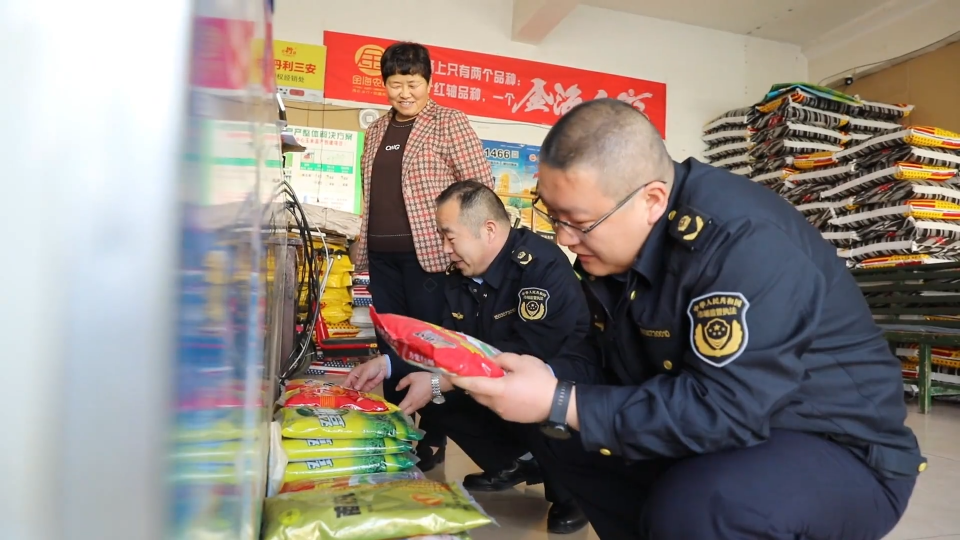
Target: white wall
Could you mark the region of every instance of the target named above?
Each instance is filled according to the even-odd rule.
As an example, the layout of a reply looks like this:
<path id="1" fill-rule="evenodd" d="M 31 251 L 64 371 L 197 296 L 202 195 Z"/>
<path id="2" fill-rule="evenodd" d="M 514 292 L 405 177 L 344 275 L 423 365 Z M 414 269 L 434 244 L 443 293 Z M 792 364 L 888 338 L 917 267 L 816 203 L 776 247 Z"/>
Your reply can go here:
<path id="1" fill-rule="evenodd" d="M 667 83 L 667 146 L 675 159 L 701 155 L 700 132 L 703 124 L 722 112 L 756 102 L 773 82 L 805 81 L 808 67 L 799 47 L 623 13 L 581 6 L 577 8 L 538 46 L 510 41 L 513 0 L 276 0 L 275 39 L 321 44 L 324 29 L 391 39 L 418 41 L 427 44 L 550 63 Z M 505 124 L 485 119 L 474 126 L 481 138 L 535 144 L 540 144 L 547 128 Z"/>
<path id="2" fill-rule="evenodd" d="M 809 60 L 809 78 L 813 83 L 830 84 L 849 75 L 864 74 L 880 70 L 890 65 L 892 60 L 905 60 L 917 55 L 930 45 L 937 42 L 942 46 L 959 39 L 956 33 L 960 27 L 960 0 L 914 0 L 913 2 L 879 3 L 874 10 L 826 33 L 813 42 L 805 44 L 804 49 Z M 953 38 L 947 41 L 940 41 L 949 37 Z"/>

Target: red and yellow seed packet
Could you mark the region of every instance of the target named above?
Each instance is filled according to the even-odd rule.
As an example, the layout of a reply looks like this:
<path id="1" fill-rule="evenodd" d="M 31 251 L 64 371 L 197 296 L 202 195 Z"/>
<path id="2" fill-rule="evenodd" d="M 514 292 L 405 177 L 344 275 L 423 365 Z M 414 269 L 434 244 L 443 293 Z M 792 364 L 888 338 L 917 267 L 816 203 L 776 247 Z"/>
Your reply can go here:
<path id="1" fill-rule="evenodd" d="M 406 362 L 432 372 L 461 377 L 502 377 L 505 373 L 491 358 L 501 353 L 499 350 L 483 342 L 455 331 L 445 329 L 432 324 L 408 317 L 392 314 L 379 314 L 371 307 L 371 318 L 377 331 Z"/>

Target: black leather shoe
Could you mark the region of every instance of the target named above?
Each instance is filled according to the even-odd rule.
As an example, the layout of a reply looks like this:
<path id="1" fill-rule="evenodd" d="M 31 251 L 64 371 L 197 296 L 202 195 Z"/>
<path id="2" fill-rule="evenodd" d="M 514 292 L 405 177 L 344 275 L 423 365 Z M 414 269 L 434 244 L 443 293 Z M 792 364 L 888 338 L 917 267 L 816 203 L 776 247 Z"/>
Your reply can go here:
<path id="1" fill-rule="evenodd" d="M 424 473 L 431 471 L 438 465 L 444 463 L 445 459 L 445 450 L 446 446 L 442 446 L 435 452 L 430 446 L 420 443 L 416 449 L 416 454 L 419 459 L 417 466 Z"/>
<path id="2" fill-rule="evenodd" d="M 530 485 L 538 484 L 543 482 L 537 466 L 515 461 L 512 467 L 498 471 L 467 475 L 464 479 L 463 484 L 464 488 L 470 491 L 485 492 L 501 492 L 523 483 Z"/>
<path id="3" fill-rule="evenodd" d="M 573 500 L 560 503 L 553 503 L 548 513 L 547 528 L 550 533 L 559 534 L 571 534 L 583 528 L 588 524 L 588 520 L 578 505 Z"/>

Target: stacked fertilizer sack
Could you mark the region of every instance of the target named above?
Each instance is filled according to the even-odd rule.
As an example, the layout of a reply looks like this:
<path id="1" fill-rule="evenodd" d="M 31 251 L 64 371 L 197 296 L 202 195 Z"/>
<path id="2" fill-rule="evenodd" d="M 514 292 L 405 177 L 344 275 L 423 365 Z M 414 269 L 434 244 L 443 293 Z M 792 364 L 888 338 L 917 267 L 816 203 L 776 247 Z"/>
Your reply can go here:
<path id="1" fill-rule="evenodd" d="M 751 106 L 729 111 L 716 118 L 704 126 L 702 139 L 708 146 L 703 155 L 705 161 L 715 166 L 725 168 L 737 174 L 748 174 L 750 170 L 750 151 L 755 145 L 753 140 L 756 130 L 753 125 L 757 118 L 759 113 Z"/>
<path id="2" fill-rule="evenodd" d="M 848 231 L 836 231 L 826 223 L 835 216 L 834 210 L 846 203 L 823 194 L 858 174 L 858 165 L 851 161 L 840 161 L 839 156 L 848 148 L 872 137 L 901 129 L 896 121 L 909 113 L 912 107 L 872 103 L 825 88 L 807 85 L 792 85 L 774 88 L 757 108 L 764 114 L 758 123 L 759 133 L 770 132 L 769 149 L 759 146 L 754 152 L 758 158 L 766 150 L 766 157 L 755 164 L 752 179 L 773 189 L 789 201 L 823 232 L 827 239 L 842 244 L 850 241 Z"/>
<path id="3" fill-rule="evenodd" d="M 821 204 L 828 205 L 818 223 L 825 237 L 840 247 L 837 254 L 847 260 L 848 266 L 860 268 L 943 262 L 960 260 L 960 180 L 956 177 L 960 166 L 960 134 L 929 127 L 909 127 L 875 136 L 836 154 L 842 166 L 851 170 L 845 178 L 819 193 Z M 866 112 L 894 114 L 888 106 L 866 103 Z"/>
<path id="4" fill-rule="evenodd" d="M 960 160 L 960 135 L 933 128 L 904 128 L 900 123 L 914 107 L 871 102 L 813 85 L 775 85 L 761 103 L 751 108 L 757 113 L 752 118 L 746 109 L 734 110 L 707 125 L 706 143 L 737 119 L 749 125 L 738 127 L 748 135 L 746 155 L 738 155 L 737 171 L 772 189 L 792 203 L 830 241 L 839 247 L 838 254 L 852 266 L 866 267 L 879 265 L 960 260 L 960 187 L 956 178 Z M 711 145 L 706 154 L 710 157 L 723 153 L 723 146 Z"/>
<path id="5" fill-rule="evenodd" d="M 960 384 L 960 347 L 933 347 L 931 353 L 931 379 L 935 381 L 956 384 Z M 919 346 L 915 344 L 902 344 L 897 344 L 894 352 L 900 359 L 902 363 L 902 370 L 904 378 L 917 378 L 919 374 L 919 365 L 920 359 Z"/>
<path id="6" fill-rule="evenodd" d="M 826 88 L 809 85 L 775 85 L 756 108 L 760 116 L 756 122 L 757 134 L 755 138 L 757 145 L 751 152 L 753 161 L 750 177 L 755 181 L 773 189 L 797 206 L 816 200 L 818 191 L 845 173 L 837 164 L 834 154 L 842 150 L 854 138 L 844 130 L 849 121 L 846 113 L 857 103 L 856 99 Z"/>

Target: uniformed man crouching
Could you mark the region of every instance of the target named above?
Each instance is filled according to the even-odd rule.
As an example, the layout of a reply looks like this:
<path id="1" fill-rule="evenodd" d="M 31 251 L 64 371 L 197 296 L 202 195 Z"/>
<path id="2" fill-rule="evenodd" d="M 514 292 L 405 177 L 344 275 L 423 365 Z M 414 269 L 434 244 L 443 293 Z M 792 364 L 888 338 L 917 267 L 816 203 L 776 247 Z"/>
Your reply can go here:
<path id="1" fill-rule="evenodd" d="M 552 438 L 537 460 L 571 489 L 601 539 L 711 540 L 766 539 L 879 540 L 893 528 L 904 512 L 918 476 L 928 465 L 907 425 L 900 364 L 889 349 L 858 286 L 830 244 L 784 198 L 746 178 L 692 160 L 674 163 L 652 123 L 627 103 L 601 98 L 574 107 L 554 125 L 541 146 L 538 193 L 556 230 L 558 242 L 575 252 L 594 320 L 584 351 L 570 348 L 555 357 L 502 354 L 495 359 L 508 373 L 500 378 L 453 379 L 455 383 L 508 420 L 540 425 Z"/>
<path id="2" fill-rule="evenodd" d="M 446 308 L 443 326 L 470 335 L 504 351 L 546 358 L 555 356 L 572 344 L 582 342 L 589 327 L 589 310 L 577 276 L 564 252 L 555 244 L 526 229 L 513 229 L 501 199 L 483 184 L 470 180 L 452 184 L 436 198 L 436 222 L 447 254 L 451 258 L 444 289 Z M 545 483 L 547 499 L 553 503 L 548 514 L 548 530 L 555 533 L 571 533 L 587 525 L 586 518 L 568 491 L 551 477 L 549 471 L 540 471 L 534 460 L 524 459 L 531 446 L 543 447 L 529 440 L 544 437 L 534 426 L 506 422 L 438 375 L 417 371 L 398 382 L 397 390 L 407 390 L 400 407 L 408 414 L 417 411 L 433 430 L 449 437 L 485 472 L 466 476 L 463 486 L 472 491 L 502 491 L 523 483 Z M 348 377 L 347 384 L 365 390 L 374 388 L 390 372 L 389 363 L 381 358 L 364 364 Z"/>

